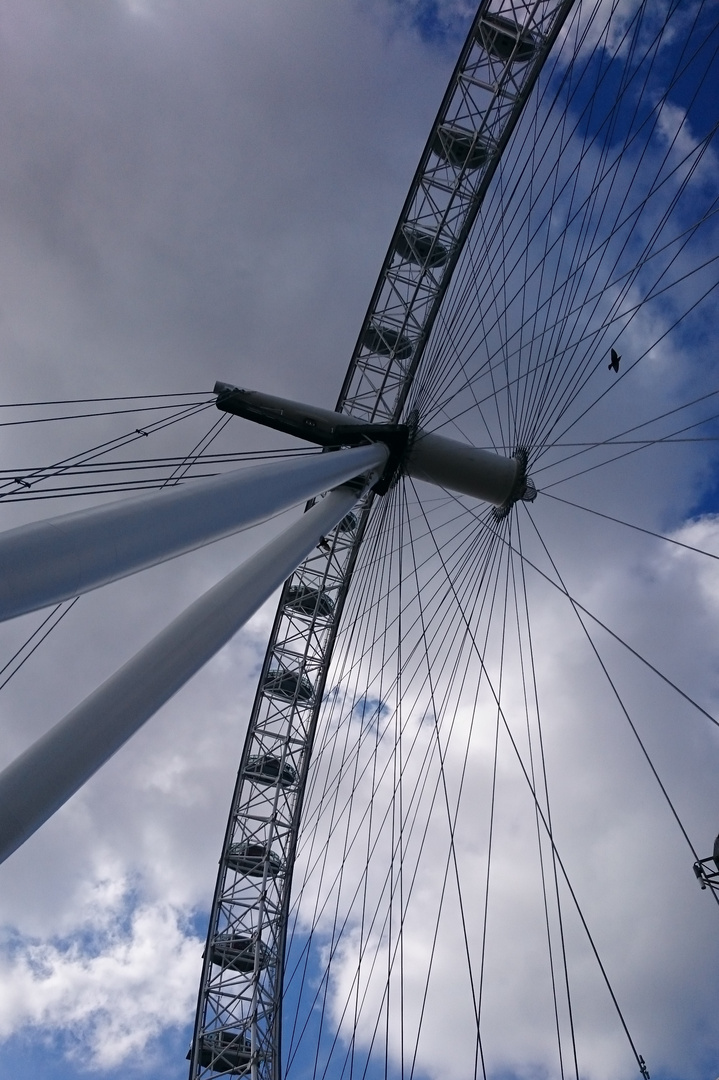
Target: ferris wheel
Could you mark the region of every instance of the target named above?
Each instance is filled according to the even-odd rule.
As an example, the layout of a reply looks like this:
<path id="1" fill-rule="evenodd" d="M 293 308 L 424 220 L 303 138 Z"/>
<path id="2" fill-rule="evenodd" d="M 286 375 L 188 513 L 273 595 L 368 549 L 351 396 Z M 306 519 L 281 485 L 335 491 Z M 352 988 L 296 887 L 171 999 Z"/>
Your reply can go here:
<path id="1" fill-rule="evenodd" d="M 657 875 L 656 861 L 686 870 L 686 889 L 714 916 L 711 796 L 682 807 L 672 789 L 670 765 L 689 741 L 691 764 L 715 756 L 716 706 L 693 695 L 688 670 L 673 670 L 671 636 L 661 660 L 643 648 L 641 611 L 619 626 L 607 614 L 611 591 L 632 590 L 638 608 L 647 599 L 641 574 L 677 574 L 677 636 L 687 632 L 680 588 L 718 558 L 704 542 L 698 475 L 717 435 L 712 341 L 718 272 L 715 169 L 717 17 L 712 6 L 486 1 L 480 4 L 401 212 L 334 413 L 218 381 L 215 398 L 228 432 L 257 421 L 323 449 L 266 471 L 250 495 L 262 516 L 308 497 L 301 539 L 271 550 L 275 571 L 265 593 L 285 582 L 261 671 L 222 850 L 207 939 L 190 1061 L 191 1080 L 228 1076 L 515 1076 L 530 1067 L 547 1076 L 649 1075 L 653 1049 L 638 1038 L 644 1023 L 622 1004 L 632 993 L 631 931 L 616 926 L 616 899 Z M 620 530 L 654 544 L 652 569 L 594 580 L 593 558 Z M 634 797 L 647 800 L 647 840 L 597 851 L 592 822 L 604 814 L 621 836 L 622 811 Z M 185 548 L 242 526 L 219 513 Z M 555 551 L 569 533 L 575 554 L 561 563 Z M 686 484 L 678 513 L 666 508 L 679 482 Z M 233 498 L 232 478 L 222 477 L 215 491 Z M 685 884 L 667 890 L 681 909 Z M 672 835 L 657 861 L 658 831 Z M 672 717 L 647 707 L 669 699 Z M 74 596 L 75 577 L 52 600 Z M 130 554 L 135 570 L 156 555 Z M 110 578 L 100 566 L 91 587 Z M 232 631 L 222 623 L 214 648 Z"/>

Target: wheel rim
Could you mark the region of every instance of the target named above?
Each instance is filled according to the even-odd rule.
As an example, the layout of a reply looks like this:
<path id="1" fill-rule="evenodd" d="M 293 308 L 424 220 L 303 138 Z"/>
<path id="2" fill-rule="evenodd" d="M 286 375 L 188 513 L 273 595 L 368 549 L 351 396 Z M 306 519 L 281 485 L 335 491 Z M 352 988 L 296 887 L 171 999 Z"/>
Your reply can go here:
<path id="1" fill-rule="evenodd" d="M 340 630 L 334 668 L 317 668 L 319 694 L 326 697 L 315 762 L 310 768 L 305 840 L 287 847 L 287 861 L 304 875 L 290 909 L 286 906 L 275 954 L 284 956 L 286 918 L 299 936 L 289 948 L 284 996 L 300 1004 L 287 1024 L 287 1065 L 321 1073 L 392 1068 L 433 1071 L 427 1015 L 443 1012 L 432 972 L 435 956 L 464 951 L 463 1066 L 478 1075 L 520 1065 L 481 1035 L 502 1014 L 502 1004 L 487 1004 L 490 962 L 486 937 L 490 909 L 487 883 L 479 944 L 468 928 L 452 824 L 467 797 L 462 779 L 449 794 L 443 744 L 451 712 L 494 713 L 491 792 L 486 850 L 493 850 L 501 738 L 508 741 L 529 792 L 541 886 L 550 1009 L 545 1020 L 556 1036 L 541 1065 L 574 1075 L 581 1066 L 565 941 L 566 895 L 577 896 L 558 850 L 551 841 L 552 816 L 536 687 L 536 636 L 526 606 L 529 574 L 560 595 L 569 591 L 537 524 L 522 514 L 506 521 L 459 500 L 427 502 L 405 483 L 363 513 L 359 533 L 366 543 L 346 553 L 357 565 L 346 617 L 371 658 L 386 657 L 377 675 Z M 628 42 L 583 60 L 591 34 L 610 35 L 580 13 L 567 32 L 577 67 L 551 66 L 536 95 L 536 111 L 519 126 L 440 311 L 439 305 L 415 354 L 417 378 L 393 375 L 392 362 L 410 360 L 409 322 L 377 314 L 392 252 L 433 272 L 449 261 L 434 257 L 433 234 L 399 224 L 339 402 L 354 392 L 360 415 L 398 417 L 416 410 L 423 424 L 505 452 L 524 451 L 549 491 L 572 480 L 574 454 L 596 456 L 586 471 L 605 472 L 639 425 L 619 424 L 603 363 L 594 362 L 662 296 L 678 296 L 683 278 L 667 251 L 709 229 L 713 203 L 705 191 L 686 218 L 691 182 L 679 181 L 665 206 L 655 197 L 678 167 L 660 152 L 647 202 L 654 198 L 655 233 L 638 256 L 641 216 L 626 198 L 607 210 L 620 164 L 613 141 L 622 114 L 616 106 L 605 106 L 603 124 L 581 116 L 567 129 L 579 71 L 596 79 L 598 99 L 616 82 L 626 96 L 642 80 L 649 82 L 662 46 L 662 31 L 640 49 L 645 24 L 629 19 Z M 433 765 L 422 781 L 444 805 L 447 832 L 439 848 L 448 855 L 441 892 L 454 874 L 460 943 L 453 950 L 438 914 L 424 989 L 414 983 L 403 960 L 406 937 L 416 945 L 421 931 L 407 932 L 406 879 L 428 874 L 425 848 L 413 859 L 405 849 L 432 826 L 404 777 L 412 775 L 405 725 Z M 624 1058 L 641 1071 L 644 1063 L 578 901 L 572 917 L 582 923 L 604 997 Z M 502 703 L 508 694 L 504 669 L 529 672 L 522 692 L 527 744 L 523 755 Z M 623 142 L 649 151 L 658 138 L 660 108 L 634 109 Z M 374 405 L 362 404 L 362 357 L 369 352 L 389 360 L 372 386 Z M 255 1030 L 255 1070 L 278 1072 L 280 1033 L 274 1028 L 274 1062 L 266 1036 Z M 460 156 L 440 120 L 425 152 L 456 166 Z M 504 594 L 500 627 L 507 627 L 509 596 L 515 604 L 514 658 L 504 628 L 498 640 L 490 623 Z M 563 161 L 554 147 L 554 163 L 542 178 L 543 164 L 557 136 L 566 151 L 585 124 L 576 160 Z M 713 130 L 708 126 L 682 167 L 697 178 Z M 553 236 L 551 214 L 558 192 L 569 192 L 569 221 Z M 689 270 L 707 296 L 717 281 L 695 255 Z M 582 199 L 580 166 L 593 154 L 597 187 Z M 322 846 L 340 832 L 350 846 L 335 865 Z M 391 829 L 380 858 L 377 819 L 366 810 L 385 799 L 378 819 Z M 598 428 L 586 446 L 564 446 L 587 421 Z M 622 375 L 624 379 L 673 329 L 666 326 Z M 413 730 L 432 716 L 434 750 Z M 482 582 L 482 607 L 468 606 L 464 591 Z M 450 596 L 455 623 L 437 596 L 437 573 Z M 479 740 L 470 722 L 462 778 Z M 405 1015 L 405 995 L 424 1000 L 420 1017 Z M 565 102 L 564 121 L 542 105 L 553 95 Z M 382 888 L 370 886 L 375 860 L 386 868 Z M 474 675 L 457 675 L 456 655 L 475 665 Z M 449 635 L 454 650 L 428 635 L 430 625 Z M 373 859 L 357 870 L 359 836 Z M 417 586 L 408 600 L 403 579 L 409 564 Z M 532 243 L 541 229 L 547 231 L 540 257 L 533 256 Z M 697 54 L 698 26 L 693 26 L 684 52 Z M 615 702 L 643 746 L 620 693 Z M 355 776 L 359 794 L 344 790 L 342 776 Z M 414 670 L 404 656 L 434 656 Z M 575 618 L 593 619 L 580 605 L 569 603 Z M 485 651 L 502 661 L 492 678 Z M 348 758 L 336 764 L 341 730 Z M 657 273 L 645 281 L 640 271 L 654 260 Z M 331 959 L 321 973 L 317 967 L 317 950 Z M 614 449 L 602 449 L 610 422 Z M 603 661 L 592 638 L 587 637 L 601 671 Z M 323 595 L 323 586 L 292 583 Z M 627 49 L 633 60 L 618 74 Z M 408 695 L 406 682 L 422 688 Z M 662 415 L 658 397 L 652 416 Z"/>

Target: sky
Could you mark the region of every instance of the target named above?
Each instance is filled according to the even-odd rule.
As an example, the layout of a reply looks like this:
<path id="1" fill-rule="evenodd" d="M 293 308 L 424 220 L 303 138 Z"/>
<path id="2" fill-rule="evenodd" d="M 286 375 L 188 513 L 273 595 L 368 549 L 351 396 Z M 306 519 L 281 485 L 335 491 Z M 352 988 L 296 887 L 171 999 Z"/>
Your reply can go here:
<path id="1" fill-rule="evenodd" d="M 0 14 L 0 399 L 4 404 L 172 393 L 207 402 L 216 378 L 332 407 L 391 233 L 471 14 L 471 4 L 380 0 L 271 2 L 110 0 L 89 4 L 8 0 Z M 0 1076 L 63 1080 L 184 1077 L 208 910 L 230 795 L 273 610 L 271 603 L 0 870 Z M 652 1077 L 709 1080 L 719 1075 L 717 910 L 691 874 L 692 859 L 633 743 L 615 699 L 561 598 L 530 581 L 535 621 L 558 841 Z M 681 548 L 539 498 L 535 517 L 571 593 L 716 716 L 716 643 L 719 626 L 718 531 L 713 459 L 705 446 L 678 444 L 644 462 L 640 454 L 555 492 L 682 541 Z M 83 597 L 2 689 L 0 765 L 9 762 L 194 599 L 291 517 L 286 517 Z M 534 942 L 537 912 L 522 880 L 535 856 L 524 833 L 533 808 L 510 752 L 501 764 L 492 919 L 496 952 L 487 957 L 500 989 L 486 1004 L 491 1076 L 556 1077 L 545 1014 L 532 995 L 545 962 Z M 708 856 L 719 822 L 716 792 L 717 740 L 710 724 L 605 635 L 600 649 L 701 854 Z M 689 329 L 659 343 L 582 428 L 588 439 L 619 432 L 710 390 L 714 312 L 704 306 Z M 149 437 L 136 433 L 156 419 L 154 412 L 7 426 L 21 418 L 84 411 L 71 408 L 2 411 L 4 464 L 15 476 L 129 432 L 138 455 L 185 455 L 209 428 L 205 413 Z M 636 1076 L 581 932 L 568 921 L 584 1077 Z M 439 1064 L 433 1037 L 418 1045 L 418 1074 L 466 1076 L 466 992 L 455 989 L 456 926 L 443 924 L 430 999 L 434 1033 L 458 1029 Z M 451 788 L 463 815 L 455 844 L 464 852 L 467 895 L 481 896 L 486 866 L 475 832 L 491 782 L 492 725 L 470 745 L 477 785 L 467 794 Z M 422 955 L 436 891 L 434 867 L 418 860 L 421 899 L 407 923 L 407 1012 L 414 1024 L 422 986 L 410 958 Z M 671 322 L 671 303 L 682 303 L 680 287 L 621 329 L 625 363 Z M 6 501 L 3 528 L 86 504 L 91 500 Z M 692 136 L 681 84 L 660 125 L 655 152 Z M 337 957 L 330 990 L 336 1017 L 357 966 L 357 937 L 350 934 Z M 0 629 L 0 656 L 9 660 L 45 618 L 37 612 Z M 369 728 L 357 675 L 349 687 L 348 745 Z M 228 453 L 265 446 L 260 435 L 232 423 L 215 445 Z M 395 761 L 378 731 L 393 693 L 379 682 L 363 698 L 383 703 L 373 728 L 378 761 Z M 452 550 L 451 502 L 425 503 L 444 550 Z M 448 697 L 460 726 L 472 727 L 468 689 L 460 687 Z M 393 805 L 384 782 L 365 783 L 363 798 Z M 324 749 L 314 783 L 319 792 L 333 774 Z M 413 745 L 431 752 L 426 727 L 417 719 Z M 428 817 L 437 850 L 445 850 L 444 825 Z M 411 714 L 416 718 L 430 707 L 421 684 Z M 298 925 L 309 933 L 312 883 Z M 432 646 L 438 666 L 453 648 L 441 641 Z M 548 227 L 568 230 L 562 203 Z M 461 431 L 476 442 L 485 436 L 470 419 Z M 712 103 L 702 99 L 696 126 L 706 125 Z M 521 694 L 510 685 L 503 692 L 521 714 Z M 332 931 L 318 919 L 320 951 Z M 499 639 L 490 637 L 485 652 L 496 661 Z M 382 998 L 370 974 L 365 996 Z M 549 457 L 556 478 L 568 466 Z"/>

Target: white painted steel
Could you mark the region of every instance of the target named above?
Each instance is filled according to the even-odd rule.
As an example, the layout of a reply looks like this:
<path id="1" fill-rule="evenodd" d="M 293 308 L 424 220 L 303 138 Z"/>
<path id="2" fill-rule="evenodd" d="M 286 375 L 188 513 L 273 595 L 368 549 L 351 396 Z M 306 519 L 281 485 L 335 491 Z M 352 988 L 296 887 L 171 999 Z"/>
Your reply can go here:
<path id="1" fill-rule="evenodd" d="M 406 474 L 462 494 L 466 494 L 498 506 L 507 502 L 515 486 L 520 468 L 518 461 L 438 435 L 428 433 L 420 429 L 417 433 L 404 468 Z M 289 422 L 300 432 L 304 427 L 307 440 L 320 442 L 334 437 L 339 443 L 350 434 L 352 428 L 366 426 L 362 420 L 354 416 L 252 390 L 241 389 L 218 381 L 215 386 L 216 393 L 231 392 L 250 410 L 257 410 L 259 423 Z M 378 426 L 376 438 L 381 438 L 381 425 Z"/>
<path id="2" fill-rule="evenodd" d="M 388 455 L 385 445 L 376 444 L 240 470 L 185 487 L 166 489 L 159 493 L 73 513 L 10 530 L 0 536 L 0 621 L 71 598 L 247 528 L 337 485 L 383 465 Z"/>
<path id="3" fill-rule="evenodd" d="M 4 770 L 0 776 L 0 862 L 7 858 L 88 780 L 165 702 L 173 695 L 236 633 L 314 548 L 322 536 L 332 531 L 357 501 L 358 491 L 347 486 L 336 489 L 313 506 L 299 521 L 203 595 L 90 696 Z"/>
<path id="4" fill-rule="evenodd" d="M 366 421 L 348 414 L 329 409 L 268 394 L 258 391 L 235 387 L 231 384 L 216 382 L 214 392 L 221 396 L 223 393 L 234 393 L 238 401 L 250 409 L 261 411 L 270 421 L 273 417 L 279 420 L 288 419 L 306 427 L 306 438 L 310 441 L 316 441 L 315 436 L 318 431 L 325 436 L 335 435 L 340 441 L 343 429 L 365 425 Z"/>
<path id="5" fill-rule="evenodd" d="M 501 506 L 508 500 L 518 478 L 519 462 L 514 458 L 508 458 L 437 435 L 419 430 L 405 466 L 405 472 L 412 477 Z"/>

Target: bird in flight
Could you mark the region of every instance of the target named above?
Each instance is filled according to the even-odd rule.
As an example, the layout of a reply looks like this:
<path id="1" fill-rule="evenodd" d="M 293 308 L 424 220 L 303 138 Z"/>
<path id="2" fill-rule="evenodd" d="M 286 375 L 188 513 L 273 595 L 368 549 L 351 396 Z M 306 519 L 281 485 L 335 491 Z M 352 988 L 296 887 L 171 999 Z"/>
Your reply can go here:
<path id="1" fill-rule="evenodd" d="M 608 366 L 609 369 L 618 372 L 619 368 L 619 363 L 622 357 L 618 355 L 613 347 L 611 350 L 611 358 L 610 362 Z"/>

